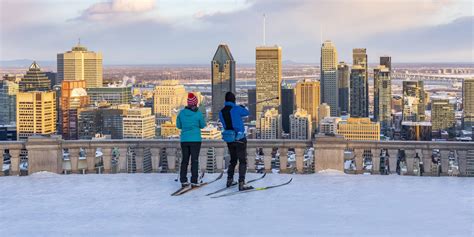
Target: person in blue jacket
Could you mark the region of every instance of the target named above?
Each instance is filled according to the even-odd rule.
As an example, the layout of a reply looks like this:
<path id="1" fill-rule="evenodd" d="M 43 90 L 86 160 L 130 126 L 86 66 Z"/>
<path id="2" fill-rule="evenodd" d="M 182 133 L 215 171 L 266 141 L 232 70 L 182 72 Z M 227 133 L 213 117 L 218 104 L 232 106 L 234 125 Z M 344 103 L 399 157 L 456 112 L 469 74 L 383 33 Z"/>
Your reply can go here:
<path id="1" fill-rule="evenodd" d="M 198 98 L 192 93 L 188 93 L 187 106 L 179 112 L 176 122 L 177 128 L 181 130 L 180 137 L 182 153 L 182 158 L 180 170 L 180 181 L 183 188 L 189 185 L 187 177 L 187 169 L 190 157 L 191 159 L 191 185 L 198 186 L 198 164 L 202 138 L 201 137 L 201 129 L 206 126 L 203 115 L 198 109 Z"/>
<path id="2" fill-rule="evenodd" d="M 230 163 L 228 168 L 227 187 L 229 187 L 232 185 L 235 168 L 239 161 L 239 190 L 244 190 L 253 189 L 253 186 L 245 186 L 245 177 L 247 166 L 247 156 L 246 152 L 247 142 L 243 120 L 243 118 L 249 115 L 249 110 L 243 106 L 236 105 L 235 100 L 236 100 L 235 95 L 231 92 L 227 92 L 225 96 L 225 101 L 224 108 L 220 111 L 219 115 L 220 121 L 222 125 L 225 130 L 234 130 L 236 135 L 235 141 L 227 143 L 227 144 L 231 158 Z"/>

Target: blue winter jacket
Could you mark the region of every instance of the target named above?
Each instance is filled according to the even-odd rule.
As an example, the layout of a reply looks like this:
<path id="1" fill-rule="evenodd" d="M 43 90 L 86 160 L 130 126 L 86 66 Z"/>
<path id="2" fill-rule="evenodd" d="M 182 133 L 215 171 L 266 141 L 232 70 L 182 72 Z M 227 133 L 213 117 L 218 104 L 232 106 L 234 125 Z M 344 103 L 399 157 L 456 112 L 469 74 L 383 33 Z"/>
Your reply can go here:
<path id="1" fill-rule="evenodd" d="M 243 117 L 249 116 L 249 110 L 242 106 L 236 105 L 235 103 L 229 102 L 225 102 L 224 106 L 232 106 L 232 108 L 230 112 L 231 113 L 232 125 L 235 131 L 245 133 L 245 129 L 243 121 Z M 224 120 L 223 116 L 221 111 L 220 110 L 219 115 L 220 121 L 225 129 L 227 129 Z"/>
<path id="2" fill-rule="evenodd" d="M 201 133 L 201 129 L 205 127 L 206 125 L 204 118 L 201 112 L 196 108 L 194 111 L 189 108 L 184 108 L 179 112 L 176 122 L 176 128 L 181 129 L 180 142 L 202 142 Z"/>

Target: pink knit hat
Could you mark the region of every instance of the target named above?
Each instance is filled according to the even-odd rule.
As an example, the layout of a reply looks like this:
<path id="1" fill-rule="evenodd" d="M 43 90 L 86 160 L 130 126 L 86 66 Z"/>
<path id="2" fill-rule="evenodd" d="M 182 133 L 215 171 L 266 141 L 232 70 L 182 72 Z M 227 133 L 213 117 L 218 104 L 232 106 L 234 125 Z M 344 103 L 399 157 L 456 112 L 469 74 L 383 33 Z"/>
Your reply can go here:
<path id="1" fill-rule="evenodd" d="M 196 96 L 192 93 L 188 93 L 187 103 L 189 107 L 197 106 L 198 102 L 198 100 Z"/>

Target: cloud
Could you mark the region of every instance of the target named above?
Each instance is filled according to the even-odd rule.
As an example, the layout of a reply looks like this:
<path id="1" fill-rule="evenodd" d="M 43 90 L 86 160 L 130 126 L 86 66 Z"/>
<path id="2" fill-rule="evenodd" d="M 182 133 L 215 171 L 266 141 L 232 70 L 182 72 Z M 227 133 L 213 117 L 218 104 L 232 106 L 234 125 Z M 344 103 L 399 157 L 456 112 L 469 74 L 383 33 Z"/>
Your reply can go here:
<path id="1" fill-rule="evenodd" d="M 91 20 L 105 20 L 109 18 L 117 15 L 121 15 L 129 13 L 137 14 L 146 12 L 151 11 L 155 8 L 155 0 L 112 0 L 110 1 L 97 3 L 92 5 L 83 11 L 81 15 L 76 19 Z"/>

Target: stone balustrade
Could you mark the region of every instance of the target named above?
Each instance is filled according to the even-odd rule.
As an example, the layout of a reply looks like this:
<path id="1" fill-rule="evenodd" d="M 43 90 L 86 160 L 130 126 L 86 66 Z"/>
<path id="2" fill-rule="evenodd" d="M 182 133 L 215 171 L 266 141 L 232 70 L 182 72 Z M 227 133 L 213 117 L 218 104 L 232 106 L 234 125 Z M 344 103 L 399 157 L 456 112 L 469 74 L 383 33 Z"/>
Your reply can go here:
<path id="1" fill-rule="evenodd" d="M 431 175 L 431 156 L 433 149 L 440 149 L 442 174 L 446 174 L 448 170 L 448 155 L 450 151 L 455 151 L 459 162 L 459 171 L 461 176 L 474 176 L 474 143 L 458 142 L 425 142 L 403 141 L 349 141 L 337 136 L 319 136 L 312 140 L 249 140 L 247 146 L 249 172 L 261 171 L 270 172 L 275 169 L 282 173 L 306 173 L 311 170 L 316 172 L 329 169 L 344 171 L 344 152 L 352 152 L 356 169 L 354 173 L 363 173 L 364 159 L 368 157 L 373 161 L 371 171 L 374 175 L 379 173 L 380 150 L 385 149 L 389 154 L 390 172 L 395 172 L 399 150 L 404 150 L 406 157 L 407 170 L 406 175 L 414 175 L 414 158 L 417 153 L 425 166 L 425 175 Z M 29 174 L 41 171 L 60 173 L 84 174 L 89 173 L 126 173 L 175 172 L 179 169 L 180 161 L 180 144 L 178 140 L 163 140 L 159 139 L 141 140 L 62 140 L 58 137 L 47 138 L 41 137 L 30 137 L 28 141 L 0 142 L 5 160 L 9 160 L 10 166 L 7 172 L 0 172 L 0 175 L 19 175 L 23 158 L 28 161 L 27 170 Z M 219 140 L 204 140 L 202 144 L 200 156 L 200 169 L 209 172 L 220 172 L 225 169 L 229 158 L 226 144 Z M 314 148 L 314 156 L 309 154 L 310 148 Z M 4 159 L 0 159 L 0 165 L 3 165 Z"/>

